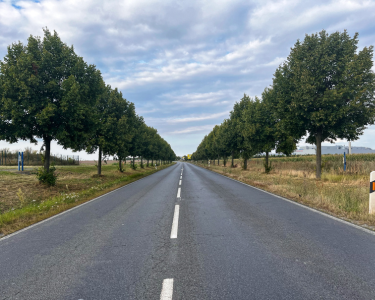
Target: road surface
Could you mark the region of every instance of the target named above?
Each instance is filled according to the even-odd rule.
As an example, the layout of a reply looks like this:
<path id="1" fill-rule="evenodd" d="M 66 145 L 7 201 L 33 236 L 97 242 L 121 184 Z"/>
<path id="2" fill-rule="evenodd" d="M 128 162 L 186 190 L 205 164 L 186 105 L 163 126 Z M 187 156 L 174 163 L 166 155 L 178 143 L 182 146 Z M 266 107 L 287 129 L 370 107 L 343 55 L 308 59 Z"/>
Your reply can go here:
<path id="1" fill-rule="evenodd" d="M 62 214 L 13 235 L 0 239 L 0 299 L 163 299 L 371 299 L 375 299 L 375 235 L 370 232 L 326 216 L 217 174 L 187 163 L 177 164 Z"/>

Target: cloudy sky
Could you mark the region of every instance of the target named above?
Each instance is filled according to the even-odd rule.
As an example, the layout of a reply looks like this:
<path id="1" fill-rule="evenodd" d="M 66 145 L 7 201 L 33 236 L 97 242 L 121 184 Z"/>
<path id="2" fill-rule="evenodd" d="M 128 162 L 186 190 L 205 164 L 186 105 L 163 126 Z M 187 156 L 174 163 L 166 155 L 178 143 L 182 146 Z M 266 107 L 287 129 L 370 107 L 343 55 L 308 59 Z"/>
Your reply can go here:
<path id="1" fill-rule="evenodd" d="M 274 71 L 286 58 L 297 39 L 303 39 L 305 35 L 318 32 L 325 29 L 330 33 L 347 29 L 350 35 L 359 32 L 359 49 L 375 44 L 375 0 L 340 0 L 336 1 L 281 0 L 277 1 L 259 0 L 226 0 L 175 1 L 163 0 L 105 0 L 51 0 L 29 1 L 0 0 L 0 60 L 4 57 L 8 45 L 19 40 L 26 43 L 29 35 L 42 36 L 44 27 L 57 31 L 64 43 L 74 45 L 76 52 L 89 63 L 94 64 L 101 70 L 106 83 L 119 88 L 128 100 L 135 103 L 137 112 L 144 117 L 147 125 L 155 127 L 178 155 L 192 153 L 206 134 L 228 117 L 233 105 L 245 93 L 251 96 L 260 95 L 264 88 L 271 84 Z M 375 148 L 375 127 L 371 125 L 354 145 Z M 0 140 L 0 148 L 22 149 L 30 144 L 24 142 L 11 146 Z M 63 150 L 55 144 L 51 152 L 62 154 L 72 152 Z M 80 152 L 82 159 L 91 157 Z"/>

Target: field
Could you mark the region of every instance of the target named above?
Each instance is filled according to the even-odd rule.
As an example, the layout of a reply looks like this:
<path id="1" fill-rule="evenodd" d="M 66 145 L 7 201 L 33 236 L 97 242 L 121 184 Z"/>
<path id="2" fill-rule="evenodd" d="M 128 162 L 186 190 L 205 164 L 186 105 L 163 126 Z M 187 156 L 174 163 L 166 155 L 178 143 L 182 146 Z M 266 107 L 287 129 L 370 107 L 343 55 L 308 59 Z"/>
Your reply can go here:
<path id="1" fill-rule="evenodd" d="M 102 170 L 102 176 L 96 175 L 97 171 L 96 166 L 92 163 L 87 162 L 77 166 L 57 166 L 57 173 L 58 177 L 56 186 L 49 187 L 39 183 L 34 172 L 35 168 L 27 167 L 24 172 L 18 172 L 16 167 L 4 166 L 0 167 L 0 236 L 17 230 L 77 205 L 126 184 L 155 172 L 155 167 L 146 167 L 142 170 L 139 166 L 136 170 L 131 169 L 129 164 L 125 165 L 125 172 L 122 173 L 117 170 L 118 163 L 114 162 L 103 163 Z M 158 166 L 158 170 L 165 168 L 170 165 Z"/>
<path id="2" fill-rule="evenodd" d="M 299 202 L 361 225 L 375 229 L 375 216 L 369 214 L 369 176 L 371 171 L 375 171 L 375 154 L 353 154 L 348 157 L 347 164 L 347 170 L 343 171 L 343 157 L 339 155 L 326 155 L 322 157 L 322 161 L 323 171 L 321 180 L 315 179 L 315 156 L 285 157 L 271 157 L 272 170 L 268 175 L 264 171 L 264 158 L 252 158 L 248 163 L 248 170 L 241 170 L 242 160 L 235 160 L 236 168 L 230 168 L 230 161 L 228 161 L 226 167 L 223 166 L 223 160 L 220 161 L 220 166 L 213 164 L 212 160 L 209 167 L 206 162 L 197 164 L 214 171 L 295 201 Z"/>

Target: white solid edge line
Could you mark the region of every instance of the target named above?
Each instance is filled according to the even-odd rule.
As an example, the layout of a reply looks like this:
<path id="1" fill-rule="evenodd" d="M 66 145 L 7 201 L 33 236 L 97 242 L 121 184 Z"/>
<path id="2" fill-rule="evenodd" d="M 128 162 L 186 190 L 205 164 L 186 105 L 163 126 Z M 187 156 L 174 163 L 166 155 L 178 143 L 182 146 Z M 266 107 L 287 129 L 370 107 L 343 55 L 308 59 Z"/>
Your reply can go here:
<path id="1" fill-rule="evenodd" d="M 174 215 L 173 220 L 171 232 L 170 238 L 172 239 L 177 238 L 178 229 L 179 211 L 179 205 L 175 205 Z"/>
<path id="2" fill-rule="evenodd" d="M 277 195 L 267 191 L 261 189 L 250 185 L 232 178 L 228 177 L 210 170 L 208 170 L 202 167 L 198 166 L 196 167 L 198 167 L 206 170 L 226 178 L 237 182 L 243 184 L 252 188 L 268 194 L 288 202 L 306 209 L 319 214 L 337 221 L 355 228 L 363 231 L 372 235 L 375 235 L 375 231 L 366 228 L 352 223 L 348 221 L 339 218 L 331 215 L 327 213 L 310 207 L 305 205 Z"/>
<path id="3" fill-rule="evenodd" d="M 42 224 L 48 221 L 60 216 L 64 214 L 72 211 L 87 204 L 97 200 L 114 192 L 120 189 L 125 188 L 135 183 L 147 178 L 149 175 L 148 176 L 138 179 L 132 182 L 100 196 L 93 199 L 87 201 L 83 203 L 64 211 L 48 218 L 31 225 L 15 232 L 5 236 L 5 237 L 0 238 L 0 242 L 9 238 L 25 231 L 34 227 Z M 172 166 L 170 166 L 163 170 L 165 170 Z"/>
<path id="4" fill-rule="evenodd" d="M 173 292 L 173 278 L 163 279 L 162 289 L 160 297 L 160 300 L 172 300 Z"/>
<path id="5" fill-rule="evenodd" d="M 181 188 L 178 188 L 177 197 L 178 198 L 180 198 L 181 192 Z"/>
<path id="6" fill-rule="evenodd" d="M 182 180 L 180 180 L 179 183 L 180 186 L 181 184 Z"/>

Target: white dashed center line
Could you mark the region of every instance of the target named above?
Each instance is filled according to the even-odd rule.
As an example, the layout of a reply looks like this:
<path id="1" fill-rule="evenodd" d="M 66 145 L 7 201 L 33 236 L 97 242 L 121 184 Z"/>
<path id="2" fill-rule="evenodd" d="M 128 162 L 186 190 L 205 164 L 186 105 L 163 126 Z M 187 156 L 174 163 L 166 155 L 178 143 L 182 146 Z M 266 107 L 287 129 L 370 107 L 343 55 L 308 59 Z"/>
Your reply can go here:
<path id="1" fill-rule="evenodd" d="M 178 188 L 177 197 L 178 198 L 180 198 L 181 192 L 181 188 Z"/>
<path id="2" fill-rule="evenodd" d="M 175 209 L 174 214 L 170 238 L 172 239 L 177 238 L 178 227 L 179 213 L 179 205 L 175 205 Z"/>
<path id="3" fill-rule="evenodd" d="M 180 186 L 181 184 L 182 180 L 180 180 L 179 183 Z"/>
<path id="4" fill-rule="evenodd" d="M 163 280 L 162 289 L 160 297 L 160 300 L 172 300 L 173 292 L 173 278 L 168 278 L 170 279 L 165 279 Z"/>

